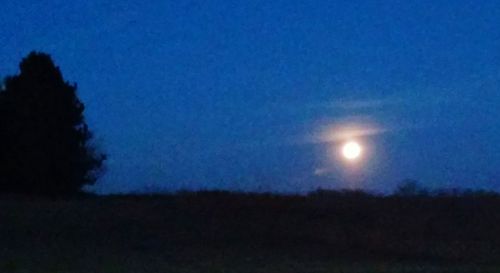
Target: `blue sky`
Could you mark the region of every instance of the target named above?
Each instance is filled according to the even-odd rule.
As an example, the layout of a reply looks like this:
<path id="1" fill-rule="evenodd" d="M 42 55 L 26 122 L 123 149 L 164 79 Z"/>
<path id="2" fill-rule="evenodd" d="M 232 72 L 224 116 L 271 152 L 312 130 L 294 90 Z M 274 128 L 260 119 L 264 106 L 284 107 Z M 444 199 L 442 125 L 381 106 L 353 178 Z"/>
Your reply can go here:
<path id="1" fill-rule="evenodd" d="M 50 53 L 68 81 L 78 83 L 79 95 L 87 107 L 86 116 L 97 137 L 98 144 L 109 154 L 108 171 L 95 188 L 101 192 L 132 191 L 148 187 L 174 190 L 208 188 L 278 191 L 305 191 L 317 188 L 359 187 L 379 191 L 391 190 L 401 179 L 413 178 L 430 187 L 468 187 L 500 190 L 500 89 L 500 3 L 493 1 L 241 1 L 116 1 L 74 0 L 22 1 L 4 0 L 0 17 L 0 77 L 17 73 L 17 64 L 31 49 Z M 377 133 L 360 137 L 369 152 L 355 168 L 330 156 L 338 143 L 316 141 L 325 128 L 339 128 L 347 124 L 378 128 Z"/>

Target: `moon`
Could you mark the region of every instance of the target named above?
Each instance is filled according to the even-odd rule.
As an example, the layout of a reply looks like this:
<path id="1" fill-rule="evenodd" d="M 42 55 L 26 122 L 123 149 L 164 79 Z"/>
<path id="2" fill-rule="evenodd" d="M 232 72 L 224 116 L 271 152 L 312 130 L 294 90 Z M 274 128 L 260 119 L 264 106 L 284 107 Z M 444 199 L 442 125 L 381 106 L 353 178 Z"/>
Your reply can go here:
<path id="1" fill-rule="evenodd" d="M 342 153 L 345 158 L 349 160 L 354 160 L 360 157 L 362 152 L 362 148 L 360 144 L 358 142 L 354 141 L 348 141 L 350 142 L 345 143 L 342 148 Z"/>

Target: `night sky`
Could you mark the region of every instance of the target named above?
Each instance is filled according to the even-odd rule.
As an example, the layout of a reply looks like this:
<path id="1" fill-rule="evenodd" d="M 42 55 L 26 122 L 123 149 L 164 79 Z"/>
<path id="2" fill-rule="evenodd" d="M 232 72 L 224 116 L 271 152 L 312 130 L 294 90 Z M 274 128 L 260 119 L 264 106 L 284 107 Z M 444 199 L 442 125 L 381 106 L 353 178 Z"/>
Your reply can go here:
<path id="1" fill-rule="evenodd" d="M 109 156 L 106 174 L 94 188 L 100 192 L 123 192 L 150 189 L 172 190 L 183 189 L 230 189 L 262 191 L 303 192 L 319 188 L 360 188 L 378 191 L 391 191 L 400 180 L 412 178 L 431 188 L 456 187 L 500 190 L 500 1 L 479 1 L 257 1 L 134 1 L 58 0 L 36 1 L 2 0 L 0 19 L 0 77 L 18 73 L 18 62 L 32 50 L 48 52 L 60 67 L 66 80 L 77 83 L 79 95 L 87 107 L 85 115 L 96 136 L 96 142 Z M 354 138 L 362 144 L 365 153 L 358 162 L 347 162 L 336 155 L 344 132 L 356 133 Z"/>

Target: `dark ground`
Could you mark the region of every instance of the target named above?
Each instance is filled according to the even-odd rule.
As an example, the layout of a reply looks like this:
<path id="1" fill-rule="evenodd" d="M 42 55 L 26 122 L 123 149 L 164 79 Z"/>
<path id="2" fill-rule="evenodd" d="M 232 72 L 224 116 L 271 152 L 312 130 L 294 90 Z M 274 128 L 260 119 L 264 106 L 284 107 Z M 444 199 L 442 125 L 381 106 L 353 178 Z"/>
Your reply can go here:
<path id="1" fill-rule="evenodd" d="M 357 193 L 320 192 L 307 196 L 288 196 L 245 194 L 218 192 L 204 192 L 156 196 L 124 196 L 90 197 L 61 200 L 34 197 L 6 196 L 0 197 L 0 272 L 268 272 L 500 272 L 500 198 L 492 195 L 443 196 L 437 197 L 378 197 Z"/>

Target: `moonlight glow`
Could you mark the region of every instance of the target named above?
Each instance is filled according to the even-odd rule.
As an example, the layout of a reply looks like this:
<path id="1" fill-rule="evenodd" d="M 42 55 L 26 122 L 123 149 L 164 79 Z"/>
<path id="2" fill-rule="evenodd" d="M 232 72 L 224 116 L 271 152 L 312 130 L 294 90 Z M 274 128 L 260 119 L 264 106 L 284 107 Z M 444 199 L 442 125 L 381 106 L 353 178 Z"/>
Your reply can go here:
<path id="1" fill-rule="evenodd" d="M 353 160 L 358 158 L 361 154 L 362 149 L 360 145 L 356 142 L 354 141 L 350 141 L 343 145 L 342 149 L 342 153 L 345 158 L 349 160 Z"/>

